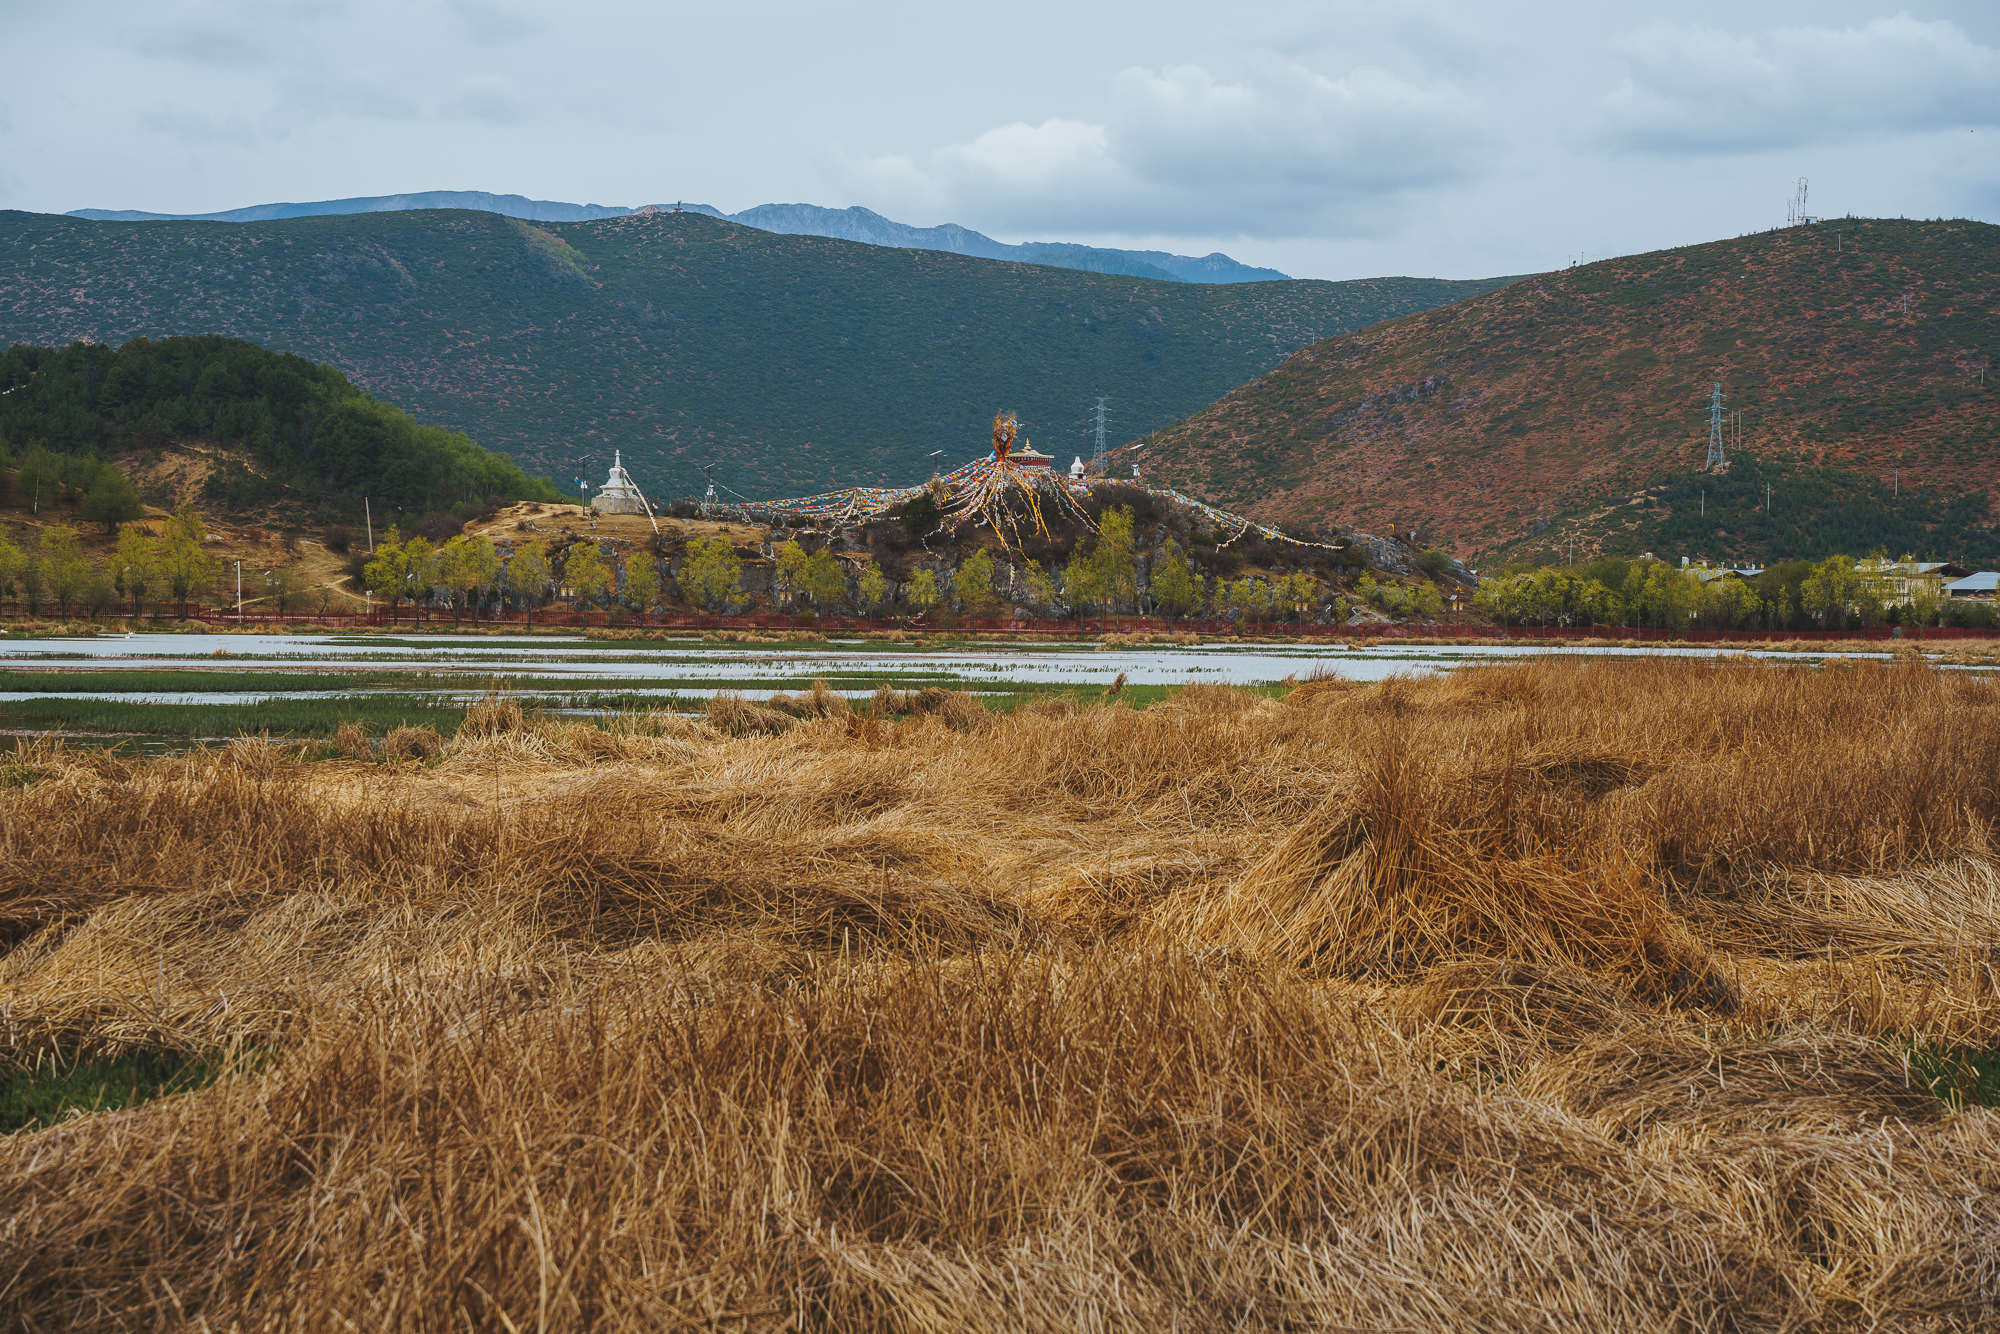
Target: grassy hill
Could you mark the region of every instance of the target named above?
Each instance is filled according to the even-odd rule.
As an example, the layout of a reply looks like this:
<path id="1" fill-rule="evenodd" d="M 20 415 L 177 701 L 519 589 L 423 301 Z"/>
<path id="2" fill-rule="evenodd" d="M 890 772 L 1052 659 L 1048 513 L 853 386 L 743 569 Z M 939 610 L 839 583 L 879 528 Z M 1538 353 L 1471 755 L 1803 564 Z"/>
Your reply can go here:
<path id="1" fill-rule="evenodd" d="M 414 517 L 488 500 L 556 499 L 547 482 L 526 477 L 512 461 L 483 450 L 462 434 L 418 422 L 398 408 L 369 397 L 334 368 L 237 340 L 213 336 L 128 340 L 115 351 L 102 343 L 74 343 L 60 350 L 15 344 L 0 356 L 0 464 L 18 462 L 17 489 L 46 476 L 50 496 L 89 491 L 105 481 L 103 460 L 113 461 L 147 487 L 155 504 L 195 501 L 226 513 L 265 511 L 324 525 L 360 509 L 365 494 L 380 515 Z M 198 471 L 199 491 L 189 490 L 189 467 Z"/>
<path id="2" fill-rule="evenodd" d="M 1317 340 L 1503 285 L 1409 279 L 1207 285 L 1158 281 L 760 231 L 692 213 L 657 213 L 570 224 L 531 223 L 480 212 L 422 211 L 246 223 L 110 222 L 0 211 L 0 343 L 109 342 L 197 333 L 228 334 L 333 365 L 366 391 L 568 483 L 584 465 L 598 482 L 615 447 L 649 490 L 670 495 L 696 489 L 701 464 L 718 463 L 717 480 L 747 495 L 801 493 L 840 484 L 902 482 L 928 473 L 933 449 L 957 463 L 981 450 L 995 409 L 1018 409 L 1035 444 L 1052 453 L 1085 451 L 1084 416 L 1097 394 L 1110 396 L 1120 439 L 1163 428 Z"/>
<path id="3" fill-rule="evenodd" d="M 1272 520 L 1417 531 L 1475 562 L 1595 554 L 1704 554 L 1716 559 L 1816 555 L 1835 550 L 1935 551 L 1992 566 L 2000 557 L 1986 498 L 2000 478 L 2000 385 L 1980 376 L 2000 338 L 2000 228 L 1980 223 L 1846 220 L 1596 263 L 1536 277 L 1461 303 L 1321 342 L 1138 447 L 1149 473 Z M 1741 445 L 1732 419 L 1729 473 L 1704 474 L 1709 394 L 1718 380 L 1741 423 Z"/>

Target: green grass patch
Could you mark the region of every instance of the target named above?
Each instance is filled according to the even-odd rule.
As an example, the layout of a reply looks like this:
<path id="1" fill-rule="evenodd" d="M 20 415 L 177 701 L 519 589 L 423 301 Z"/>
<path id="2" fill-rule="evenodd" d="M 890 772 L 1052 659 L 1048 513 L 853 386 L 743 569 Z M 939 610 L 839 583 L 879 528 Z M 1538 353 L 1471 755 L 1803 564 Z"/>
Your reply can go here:
<path id="1" fill-rule="evenodd" d="M 194 737 L 227 737 L 242 733 L 328 737 L 345 721 L 360 720 L 379 732 L 398 725 L 429 726 L 446 736 L 455 731 L 466 713 L 462 704 L 425 697 L 384 693 L 377 695 L 345 695 L 306 700 L 263 700 L 245 704 L 157 704 L 50 697 L 0 704 L 0 724 L 26 728 Z"/>
<path id="2" fill-rule="evenodd" d="M 0 1135 L 53 1125 L 73 1115 L 135 1106 L 155 1098 L 204 1087 L 220 1075 L 224 1063 L 219 1056 L 200 1057 L 185 1053 L 146 1053 L 77 1063 L 69 1066 L 10 1072 L 0 1093 Z"/>
<path id="3" fill-rule="evenodd" d="M 323 690 L 342 691 L 407 680 L 413 673 L 299 673 L 185 669 L 181 670 L 123 670 L 80 672 L 0 671 L 0 691 L 46 694 L 149 692 L 194 694 Z M 471 678 L 473 687 L 484 680 L 484 676 Z"/>
<path id="4" fill-rule="evenodd" d="M 1909 1059 L 1912 1067 L 1941 1101 L 1955 1110 L 1969 1106 L 2000 1107 L 2000 1047 L 1982 1048 L 1950 1048 L 1931 1046 L 1912 1049 Z"/>

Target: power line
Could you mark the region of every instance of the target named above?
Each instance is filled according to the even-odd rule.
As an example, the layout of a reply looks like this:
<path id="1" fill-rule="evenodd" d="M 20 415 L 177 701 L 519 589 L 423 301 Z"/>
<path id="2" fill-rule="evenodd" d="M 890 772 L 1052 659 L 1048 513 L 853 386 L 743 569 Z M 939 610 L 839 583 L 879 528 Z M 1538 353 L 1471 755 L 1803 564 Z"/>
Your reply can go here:
<path id="1" fill-rule="evenodd" d="M 1708 449 L 1704 470 L 1712 472 L 1722 472 L 1727 466 L 1724 445 L 1722 390 L 1720 382 L 1712 382 L 1712 392 Z"/>

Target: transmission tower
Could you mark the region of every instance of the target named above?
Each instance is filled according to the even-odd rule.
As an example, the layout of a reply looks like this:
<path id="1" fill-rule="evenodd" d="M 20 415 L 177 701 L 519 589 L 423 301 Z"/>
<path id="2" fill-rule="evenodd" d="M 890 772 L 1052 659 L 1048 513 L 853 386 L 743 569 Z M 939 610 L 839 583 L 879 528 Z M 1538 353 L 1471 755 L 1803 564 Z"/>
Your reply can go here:
<path id="1" fill-rule="evenodd" d="M 1096 400 L 1094 427 L 1094 441 L 1093 472 L 1098 475 L 1102 475 L 1105 469 L 1107 452 L 1106 435 L 1106 399 L 1100 395 Z"/>
<path id="2" fill-rule="evenodd" d="M 1705 470 L 1711 472 L 1725 471 L 1727 466 L 1724 443 L 1722 394 L 1720 382 L 1712 382 L 1710 429 Z"/>
<path id="3" fill-rule="evenodd" d="M 709 515 L 716 502 L 716 492 L 713 480 L 714 464 L 704 465 L 701 469 L 707 481 L 707 488 L 701 509 L 702 515 L 706 519 Z"/>

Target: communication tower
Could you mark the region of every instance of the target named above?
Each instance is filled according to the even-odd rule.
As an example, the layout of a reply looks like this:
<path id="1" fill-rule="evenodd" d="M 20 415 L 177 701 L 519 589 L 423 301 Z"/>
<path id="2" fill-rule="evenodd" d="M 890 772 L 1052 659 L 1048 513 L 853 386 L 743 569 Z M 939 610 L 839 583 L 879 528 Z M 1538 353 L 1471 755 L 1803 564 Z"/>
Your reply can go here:
<path id="1" fill-rule="evenodd" d="M 1794 195 L 1788 206 L 1788 225 L 1802 225 L 1813 220 L 1807 215 L 1808 178 L 1801 176 L 1796 182 Z"/>
<path id="2" fill-rule="evenodd" d="M 716 492 L 713 480 L 713 472 L 715 465 L 709 464 L 702 467 L 702 471 L 707 481 L 707 489 L 702 504 L 702 514 L 704 519 L 708 518 L 716 502 Z"/>
<path id="3" fill-rule="evenodd" d="M 1710 429 L 1707 456 L 1704 467 L 1706 471 L 1718 473 L 1727 469 L 1724 443 L 1722 389 L 1719 382 L 1712 382 L 1712 390 L 1710 416 Z"/>

